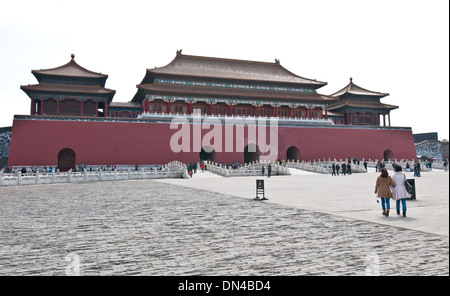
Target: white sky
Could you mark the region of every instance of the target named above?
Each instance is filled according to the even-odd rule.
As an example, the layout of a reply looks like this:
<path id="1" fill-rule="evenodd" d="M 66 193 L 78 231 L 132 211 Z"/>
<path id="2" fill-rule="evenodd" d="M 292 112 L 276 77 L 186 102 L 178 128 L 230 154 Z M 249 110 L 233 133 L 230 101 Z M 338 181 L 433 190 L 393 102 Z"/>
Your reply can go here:
<path id="1" fill-rule="evenodd" d="M 401 107 L 391 112 L 391 125 L 412 127 L 413 133 L 438 132 L 439 138 L 449 139 L 449 0 L 379 0 L 375 1 L 357 0 L 237 1 L 233 0 L 223 1 L 141 1 L 133 0 L 121 1 L 67 0 L 13 1 L 0 0 L 0 126 L 11 126 L 14 114 L 30 114 L 30 100 L 19 86 L 38 83 L 30 70 L 53 68 L 69 62 L 72 52 L 76 55 L 75 60 L 82 66 L 92 71 L 109 74 L 105 87 L 117 90 L 113 101 L 120 102 L 130 101 L 147 68 L 166 66 L 174 57 L 177 49 L 183 49 L 183 54 L 271 62 L 277 58 L 285 68 L 300 76 L 327 82 L 329 84 L 317 91 L 328 96 L 346 86 L 351 76 L 355 84 L 373 91 L 390 93 L 381 102 Z"/>

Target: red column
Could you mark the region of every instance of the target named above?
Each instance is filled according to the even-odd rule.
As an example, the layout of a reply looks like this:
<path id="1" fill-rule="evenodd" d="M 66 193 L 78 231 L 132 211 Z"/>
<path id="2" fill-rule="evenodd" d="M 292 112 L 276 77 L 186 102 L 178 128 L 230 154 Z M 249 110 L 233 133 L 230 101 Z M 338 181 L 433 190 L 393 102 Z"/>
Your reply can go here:
<path id="1" fill-rule="evenodd" d="M 34 99 L 31 99 L 30 114 L 31 115 L 35 115 L 36 111 L 36 104 Z"/>
<path id="2" fill-rule="evenodd" d="M 84 101 L 82 98 L 80 101 L 80 115 L 83 116 L 84 110 Z M 96 110 L 98 110 L 98 102 L 96 102 Z"/>
<path id="3" fill-rule="evenodd" d="M 213 111 L 213 104 L 211 101 L 209 108 L 209 115 L 212 115 Z"/>
<path id="4" fill-rule="evenodd" d="M 189 104 L 189 114 L 192 114 L 192 109 L 193 111 L 192 106 L 192 101 L 190 101 Z"/>
<path id="5" fill-rule="evenodd" d="M 44 99 L 41 98 L 40 101 L 41 101 L 40 114 L 41 115 L 45 114 L 44 113 Z"/>
<path id="6" fill-rule="evenodd" d="M 57 101 L 57 115 L 60 115 L 61 105 L 61 99 L 58 98 Z"/>
<path id="7" fill-rule="evenodd" d="M 327 108 L 326 106 L 325 109 L 325 119 L 328 119 Z"/>
<path id="8" fill-rule="evenodd" d="M 166 113 L 170 114 L 171 112 L 171 102 L 169 98 L 168 103 L 167 107 L 169 109 L 165 111 L 167 112 Z"/>
<path id="9" fill-rule="evenodd" d="M 256 114 L 258 118 L 260 114 L 259 111 L 260 106 L 258 104 L 257 106 L 257 110 L 256 108 L 257 114 Z"/>
<path id="10" fill-rule="evenodd" d="M 104 113 L 104 117 L 109 117 L 108 106 L 108 101 L 106 100 L 104 104 L 105 104 Z"/>
<path id="11" fill-rule="evenodd" d="M 147 98 L 144 102 L 144 112 L 149 112 L 149 102 Z"/>

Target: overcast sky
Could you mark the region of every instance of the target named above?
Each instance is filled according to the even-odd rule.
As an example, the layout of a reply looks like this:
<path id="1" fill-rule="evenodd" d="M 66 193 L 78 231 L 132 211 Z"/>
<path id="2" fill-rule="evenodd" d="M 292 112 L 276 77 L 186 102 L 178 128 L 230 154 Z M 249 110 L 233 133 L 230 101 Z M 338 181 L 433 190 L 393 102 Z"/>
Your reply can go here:
<path id="1" fill-rule="evenodd" d="M 257 1 L 168 1 L 124 1 L 66 0 L 12 1 L 0 0 L 0 126 L 11 126 L 14 114 L 30 114 L 30 100 L 19 86 L 38 83 L 30 70 L 54 68 L 69 62 L 72 52 L 77 63 L 90 70 L 110 75 L 105 86 L 117 91 L 113 101 L 120 102 L 130 101 L 147 68 L 166 66 L 174 57 L 177 49 L 183 49 L 183 54 L 271 62 L 278 58 L 282 66 L 300 76 L 327 82 L 318 92 L 327 96 L 348 85 L 350 76 L 355 84 L 373 91 L 390 93 L 380 101 L 400 107 L 391 112 L 391 125 L 412 127 L 413 133 L 438 132 L 439 138 L 449 139 L 449 0 L 388 0 L 367 1 L 363 0 Z"/>

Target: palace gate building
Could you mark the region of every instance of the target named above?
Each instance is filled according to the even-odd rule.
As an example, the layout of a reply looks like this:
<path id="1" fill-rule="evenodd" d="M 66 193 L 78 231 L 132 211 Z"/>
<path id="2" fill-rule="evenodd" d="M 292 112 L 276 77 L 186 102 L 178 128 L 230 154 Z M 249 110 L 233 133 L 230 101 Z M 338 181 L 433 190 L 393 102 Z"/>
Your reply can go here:
<path id="1" fill-rule="evenodd" d="M 105 87 L 107 75 L 88 70 L 77 63 L 73 54 L 69 63 L 56 68 L 31 71 L 39 83 L 20 86 L 30 99 L 30 115 L 14 115 L 9 160 L 9 166 L 57 166 L 63 171 L 81 164 L 92 165 L 143 165 L 162 164 L 177 160 L 187 163 L 205 159 L 228 163 L 284 159 L 305 160 L 354 157 L 370 159 L 416 159 L 413 135 L 410 127 L 392 127 L 390 123 L 390 111 L 399 107 L 380 102 L 390 94 L 366 90 L 350 81 L 348 85 L 331 95 L 320 94 L 320 89 L 326 82 L 301 77 L 285 69 L 277 59 L 273 63 L 186 55 L 179 50 L 173 60 L 165 66 L 147 70 L 132 100 L 128 102 L 113 102 L 115 91 Z M 270 143 L 270 149 L 262 149 L 256 140 L 265 130 L 264 143 Z M 275 123 L 277 137 L 270 139 L 271 123 Z M 182 130 L 186 131 L 185 136 L 173 138 Z M 262 130 L 261 122 L 267 124 Z"/>

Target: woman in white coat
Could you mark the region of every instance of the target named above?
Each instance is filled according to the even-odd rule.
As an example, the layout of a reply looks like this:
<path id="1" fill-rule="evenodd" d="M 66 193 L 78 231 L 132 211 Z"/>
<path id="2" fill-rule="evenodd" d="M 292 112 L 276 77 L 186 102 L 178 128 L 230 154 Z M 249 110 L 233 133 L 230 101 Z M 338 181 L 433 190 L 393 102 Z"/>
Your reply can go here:
<path id="1" fill-rule="evenodd" d="M 404 184 L 406 179 L 406 177 L 402 172 L 402 167 L 398 165 L 394 166 L 395 172 L 392 176 L 393 181 L 396 185 L 392 192 L 393 196 L 393 200 L 396 200 L 396 206 L 397 214 L 400 215 L 400 201 L 402 204 L 403 217 L 406 217 L 406 211 L 407 209 L 406 204 L 406 200 L 407 198 L 411 198 L 411 194 L 408 193 Z"/>

